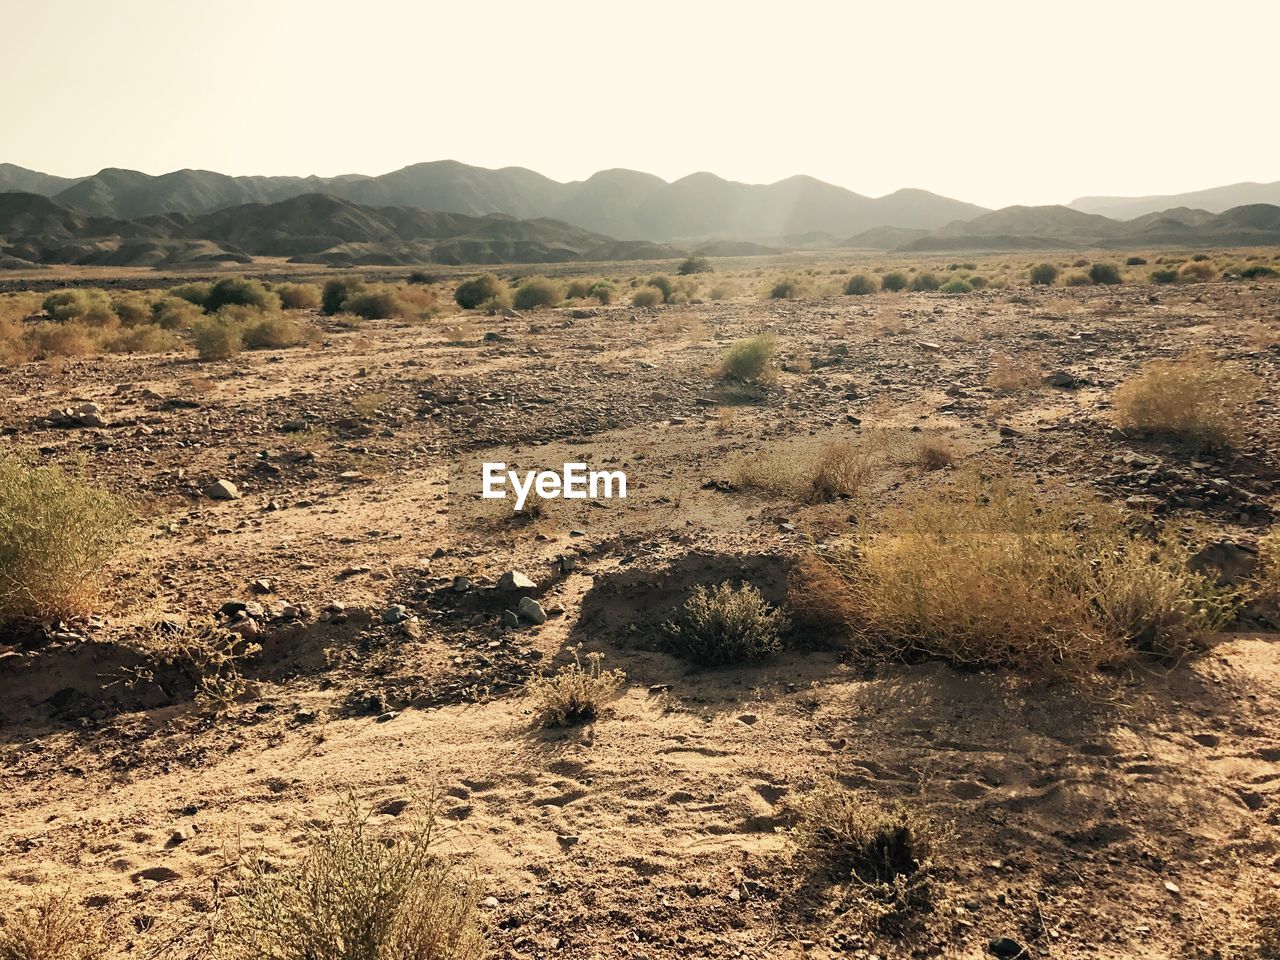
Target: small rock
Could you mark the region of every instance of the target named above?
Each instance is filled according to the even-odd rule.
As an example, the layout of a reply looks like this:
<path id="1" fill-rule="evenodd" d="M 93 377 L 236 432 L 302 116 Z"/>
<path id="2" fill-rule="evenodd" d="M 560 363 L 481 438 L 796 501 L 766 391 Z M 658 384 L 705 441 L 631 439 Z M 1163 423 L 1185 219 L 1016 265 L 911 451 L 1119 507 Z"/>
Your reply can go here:
<path id="1" fill-rule="evenodd" d="M 206 496 L 210 499 L 217 500 L 236 500 L 241 498 L 241 494 L 236 485 L 229 481 L 224 479 L 220 479 L 208 487 L 205 492 Z"/>
<path id="2" fill-rule="evenodd" d="M 520 571 L 512 570 L 502 574 L 497 583 L 497 589 L 506 591 L 535 589 L 537 584 Z"/>
<path id="3" fill-rule="evenodd" d="M 518 608 L 518 614 L 519 616 L 536 624 L 542 624 L 546 622 L 547 618 L 547 614 L 539 602 L 530 597 L 526 596 L 521 599 Z"/>
<path id="4" fill-rule="evenodd" d="M 988 945 L 988 952 L 996 957 L 1012 959 L 1026 956 L 1025 948 L 1014 939 L 1007 937 L 998 937 L 991 940 Z"/>

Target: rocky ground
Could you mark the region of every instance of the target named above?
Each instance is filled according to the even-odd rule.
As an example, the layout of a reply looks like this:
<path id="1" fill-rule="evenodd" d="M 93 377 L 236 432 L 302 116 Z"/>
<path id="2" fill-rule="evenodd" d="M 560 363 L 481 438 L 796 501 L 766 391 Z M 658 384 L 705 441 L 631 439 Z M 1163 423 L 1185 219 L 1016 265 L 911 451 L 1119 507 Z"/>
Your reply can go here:
<path id="1" fill-rule="evenodd" d="M 432 789 L 442 794 L 451 846 L 475 871 L 497 956 L 524 957 L 1012 956 L 1249 957 L 1254 905 L 1274 884 L 1280 816 L 1280 655 L 1268 611 L 1253 609 L 1204 656 L 1169 670 L 1154 666 L 1080 687 L 934 665 L 864 667 L 829 649 L 787 654 L 756 668 L 697 672 L 653 648 L 652 631 L 697 584 L 744 576 L 780 600 L 789 562 L 816 536 L 854 520 L 852 503 L 806 505 L 739 488 L 738 465 L 766 454 L 795 456 L 834 439 L 876 438 L 889 450 L 874 484 L 881 503 L 929 481 L 907 455 L 922 436 L 943 441 L 964 464 L 998 466 L 1117 502 L 1134 515 L 1195 530 L 1218 567 L 1246 578 L 1258 539 L 1280 510 L 1279 287 L 1242 283 L 1007 291 L 563 310 L 435 324 L 330 328 L 316 345 L 205 364 L 183 356 L 94 358 L 0 370 L 3 442 L 67 463 L 140 503 L 140 533 L 115 569 L 102 616 L 0 640 L 0 900 L 50 878 L 111 919 L 121 956 L 149 951 L 210 910 L 243 845 L 288 855 L 307 824 L 352 789 L 382 822 L 410 816 Z M 900 942 L 871 937 L 791 854 L 789 800 L 824 775 L 879 799 L 907 801 L 956 826 L 957 842 L 944 863 L 948 897 L 926 927 Z M 1145 361 L 1194 348 L 1238 360 L 1269 385 L 1236 455 L 1185 454 L 1115 429 L 1110 393 Z M 244 667 L 250 687 L 232 706 L 215 711 L 180 671 L 138 681 L 152 624 L 215 615 L 263 647 Z M 596 504 L 553 503 L 528 522 L 470 499 L 484 461 L 531 468 L 575 461 L 628 472 L 629 498 Z M 595 725 L 559 734 L 532 730 L 521 686 L 580 642 L 629 675 L 623 695 Z M 730 341 L 766 329 L 781 336 L 784 372 L 768 387 L 729 388 L 713 370 Z M 512 570 L 528 575 L 547 622 L 511 621 L 499 579 Z"/>

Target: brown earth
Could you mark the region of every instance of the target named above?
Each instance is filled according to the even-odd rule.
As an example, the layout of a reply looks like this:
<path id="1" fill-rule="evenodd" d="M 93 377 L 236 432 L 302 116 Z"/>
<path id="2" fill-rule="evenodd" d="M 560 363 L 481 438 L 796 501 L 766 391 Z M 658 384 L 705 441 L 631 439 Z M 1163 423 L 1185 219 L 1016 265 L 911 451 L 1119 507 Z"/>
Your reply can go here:
<path id="1" fill-rule="evenodd" d="M 0 902 L 50 880 L 111 920 L 120 955 L 143 955 L 210 911 L 243 845 L 291 857 L 306 826 L 351 790 L 384 821 L 410 816 L 439 791 L 454 850 L 475 872 L 498 957 L 985 956 L 992 938 L 1013 938 L 1033 957 L 1249 956 L 1255 903 L 1275 886 L 1280 816 L 1280 650 L 1268 612 L 1253 609 L 1205 655 L 1172 668 L 1151 664 L 1080 687 L 932 664 L 863 666 L 809 636 L 815 652 L 790 652 L 753 669 L 696 671 L 654 648 L 655 629 L 697 584 L 744 577 L 781 601 L 790 559 L 852 519 L 854 503 L 806 505 L 735 488 L 737 464 L 765 453 L 798 456 L 834 439 L 878 436 L 889 452 L 875 484 L 879 503 L 936 480 L 899 457 L 923 436 L 946 439 L 963 465 L 1000 466 L 1100 496 L 1164 523 L 1189 525 L 1238 560 L 1274 521 L 1280 442 L 1274 385 L 1280 370 L 1280 289 L 1240 284 L 976 292 L 560 311 L 470 320 L 455 328 L 373 323 L 356 332 L 332 328 L 314 348 L 259 352 L 212 365 L 175 355 L 35 363 L 0 371 L 4 441 L 62 462 L 79 456 L 90 476 L 144 504 L 139 536 L 115 569 L 102 617 L 0 639 Z M 828 775 L 872 799 L 905 801 L 956 827 L 957 841 L 942 862 L 947 900 L 907 939 L 872 938 L 791 852 L 789 800 Z M 1241 361 L 1269 385 L 1237 456 L 1189 455 L 1115 430 L 1108 396 L 1142 361 L 1194 347 Z M 160 618 L 215 614 L 226 602 L 259 603 L 262 653 L 247 665 L 251 694 L 221 712 L 196 697 L 191 678 L 157 673 L 154 684 L 120 682 L 145 663 L 139 628 Z M 485 460 L 532 468 L 576 460 L 628 472 L 629 498 L 580 507 L 558 500 L 529 523 L 463 501 Z M 594 725 L 568 732 L 533 731 L 520 687 L 582 643 L 628 673 L 624 693 Z M 786 372 L 766 388 L 727 388 L 712 372 L 729 341 L 767 328 L 781 335 Z M 543 626 L 505 629 L 493 583 L 511 568 L 528 573 L 552 618 Z M 91 400 L 103 407 L 104 428 L 46 427 L 48 412 Z M 1033 382 L 1003 394 L 987 384 L 998 352 L 1034 371 Z M 203 492 L 218 478 L 235 482 L 243 498 L 213 502 Z M 393 603 L 415 619 L 384 624 Z"/>

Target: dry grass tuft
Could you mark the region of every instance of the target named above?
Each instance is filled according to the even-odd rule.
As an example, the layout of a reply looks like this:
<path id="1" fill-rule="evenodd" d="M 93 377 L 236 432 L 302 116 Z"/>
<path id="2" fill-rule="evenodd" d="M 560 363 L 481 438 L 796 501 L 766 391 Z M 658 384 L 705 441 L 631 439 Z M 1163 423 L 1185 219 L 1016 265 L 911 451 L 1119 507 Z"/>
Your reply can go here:
<path id="1" fill-rule="evenodd" d="M 194 686 L 198 698 L 218 708 L 233 703 L 245 694 L 249 686 L 241 671 L 243 665 L 261 652 L 261 646 L 210 621 L 198 621 L 187 625 L 163 621 L 143 629 L 139 645 L 154 662 L 180 673 Z M 119 679 L 128 686 L 153 683 L 156 679 L 152 670 L 136 669 L 128 676 Z"/>
<path id="2" fill-rule="evenodd" d="M 725 379 L 743 383 L 756 383 L 770 381 L 777 375 L 773 362 L 779 346 L 777 338 L 771 334 L 761 334 L 733 344 L 726 353 L 721 364 L 720 375 Z"/>
<path id="3" fill-rule="evenodd" d="M 880 659 L 939 658 L 958 665 L 1001 666 L 1046 675 L 1086 676 L 1101 667 L 1123 662 L 1140 650 L 1175 658 L 1196 649 L 1210 632 L 1222 627 L 1234 611 L 1235 598 L 1186 566 L 1190 551 L 1172 539 L 1150 540 L 1129 535 L 1119 515 L 1100 505 L 1088 515 L 1036 494 L 1030 486 L 1007 478 L 964 473 L 951 486 L 922 490 L 865 525 L 851 541 L 824 555 L 842 585 L 831 602 L 854 612 L 850 643 L 861 654 Z"/>
<path id="4" fill-rule="evenodd" d="M 123 543 L 133 520 L 124 499 L 92 486 L 78 474 L 68 473 L 56 466 L 35 466 L 22 456 L 0 454 L 0 622 L 23 618 L 69 617 L 90 612 L 100 592 L 104 568 Z"/>
<path id="5" fill-rule="evenodd" d="M 605 704 L 615 696 L 626 679 L 623 670 L 602 670 L 603 655 L 597 652 L 587 653 L 585 667 L 580 658 L 581 643 L 571 649 L 573 660 L 554 675 L 534 678 L 528 685 L 528 694 L 534 703 L 534 718 L 537 725 L 545 727 L 566 727 L 597 720 Z"/>
<path id="6" fill-rule="evenodd" d="M 758 490 L 811 503 L 829 502 L 838 498 L 852 498 L 861 495 L 869 481 L 874 477 L 880 454 L 874 445 L 865 442 L 839 441 L 824 446 L 806 456 L 793 453 L 763 453 L 752 456 L 738 465 L 735 481 L 740 488 Z"/>
<path id="7" fill-rule="evenodd" d="M 922 437 L 909 448 L 904 457 L 904 464 L 922 472 L 932 472 L 950 467 L 955 463 L 956 455 L 948 439 L 941 436 Z"/>
<path id="8" fill-rule="evenodd" d="M 935 873 L 937 856 L 950 839 L 950 829 L 937 825 L 905 804 L 884 805 L 861 797 L 833 782 L 822 783 L 794 803 L 798 817 L 794 835 L 796 854 L 810 870 L 821 871 L 835 880 L 850 884 L 870 924 L 888 932 L 897 932 L 934 908 L 940 892 Z"/>
<path id="9" fill-rule="evenodd" d="M 783 634 L 790 628 L 790 621 L 784 613 L 768 604 L 757 588 L 750 584 L 735 588 L 731 582 L 726 581 L 709 589 L 699 584 L 674 619 L 664 624 L 665 646 L 670 652 L 703 665 L 723 665 L 760 660 L 783 649 Z"/>
<path id="10" fill-rule="evenodd" d="M 41 889 L 26 906 L 6 909 L 0 917 L 0 960 L 99 960 L 106 955 L 106 932 L 96 917 L 82 908 L 67 894 Z"/>
<path id="11" fill-rule="evenodd" d="M 1124 383 L 1116 391 L 1114 400 L 1117 425 L 1145 433 L 1169 437 L 1197 448 L 1235 447 L 1242 440 L 1247 422 L 1243 412 L 1261 393 L 1261 384 L 1253 374 L 1233 363 L 1215 360 L 1201 353 L 1190 353 L 1176 360 L 1157 360 L 1146 363 L 1137 375 Z"/>
<path id="12" fill-rule="evenodd" d="M 1003 352 L 999 352 L 994 355 L 990 372 L 988 376 L 988 384 L 999 393 L 1013 393 L 1028 389 L 1040 383 L 1042 376 L 1042 371 L 1039 366 L 1025 359 L 1013 357 Z"/>
<path id="13" fill-rule="evenodd" d="M 240 867 L 244 878 L 214 932 L 213 955 L 220 960 L 477 960 L 486 952 L 474 894 L 461 884 L 456 867 L 436 850 L 439 831 L 434 802 L 406 834 L 380 836 L 374 833 L 354 799 L 349 799 L 340 814 L 325 826 L 310 829 L 307 853 L 299 864 L 280 867 L 258 857 L 244 859 Z"/>

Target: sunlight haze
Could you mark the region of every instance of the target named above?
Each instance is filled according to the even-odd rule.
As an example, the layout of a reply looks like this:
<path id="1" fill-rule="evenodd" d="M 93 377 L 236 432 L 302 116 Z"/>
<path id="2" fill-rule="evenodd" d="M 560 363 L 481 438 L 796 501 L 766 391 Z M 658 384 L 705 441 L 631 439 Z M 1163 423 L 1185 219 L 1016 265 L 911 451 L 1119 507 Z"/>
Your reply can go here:
<path id="1" fill-rule="evenodd" d="M 63 2 L 8 4 L 9 77 L 22 78 L 27 95 L 4 97 L 1 160 L 64 176 L 83 176 L 112 165 L 158 174 L 188 166 L 236 175 L 380 174 L 412 163 L 449 158 L 484 167 L 523 166 L 564 182 L 620 166 L 674 179 L 699 171 L 760 184 L 803 173 L 873 197 L 910 186 L 989 206 L 1067 202 L 1080 195 L 1174 193 L 1239 181 L 1279 179 L 1280 133 L 1259 113 L 1273 97 L 1280 7 L 1269 3 L 1231 5 L 1207 15 L 1201 4 L 952 4 L 504 3 L 328 2 Z"/>

